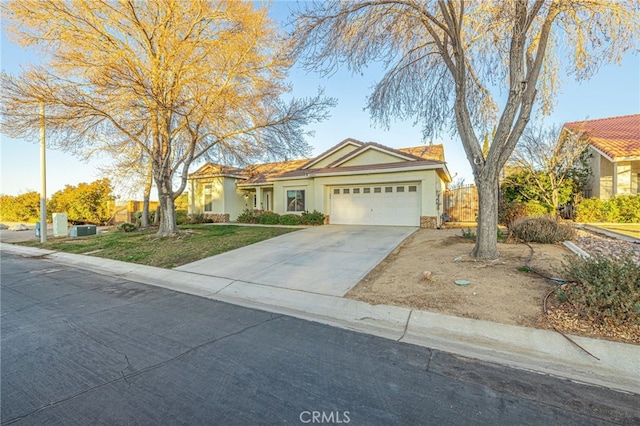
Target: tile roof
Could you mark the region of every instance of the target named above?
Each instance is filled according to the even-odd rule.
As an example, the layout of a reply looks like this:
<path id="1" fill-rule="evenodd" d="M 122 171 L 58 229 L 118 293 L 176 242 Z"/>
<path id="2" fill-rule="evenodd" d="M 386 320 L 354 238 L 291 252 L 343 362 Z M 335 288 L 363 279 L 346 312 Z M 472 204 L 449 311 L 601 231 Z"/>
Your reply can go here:
<path id="1" fill-rule="evenodd" d="M 613 160 L 618 159 L 632 157 L 640 157 L 640 114 L 631 115 L 576 122 L 565 123 L 563 127 L 574 133 L 584 133 L 588 138 L 590 144 L 607 155 Z"/>
<path id="2" fill-rule="evenodd" d="M 249 177 L 240 183 L 243 185 L 248 184 L 257 184 L 264 183 L 273 178 L 278 177 L 287 172 L 298 169 L 305 164 L 309 162 L 309 159 L 301 159 L 297 160 L 294 160 L 253 165 L 249 166 L 244 169 L 245 173 Z"/>
<path id="3" fill-rule="evenodd" d="M 211 163 L 206 163 L 193 173 L 189 174 L 188 178 L 198 178 L 223 175 L 243 176 L 244 170 L 239 168 Z"/>
<path id="4" fill-rule="evenodd" d="M 292 170 L 277 177 L 282 178 L 290 178 L 303 177 L 308 175 L 312 175 L 332 173 L 341 173 L 362 171 L 375 170 L 385 170 L 402 169 L 408 167 L 435 166 L 443 167 L 443 162 L 432 160 L 417 160 L 412 162 L 388 163 L 369 165 L 362 165 L 339 167 L 327 167 L 320 169 L 300 169 Z"/>
<path id="5" fill-rule="evenodd" d="M 210 163 L 205 164 L 189 176 L 189 178 L 202 178 L 222 175 L 236 177 L 241 180 L 237 185 L 258 185 L 266 183 L 273 179 L 282 177 L 287 178 L 303 177 L 308 174 L 322 174 L 334 172 L 352 172 L 368 170 L 375 170 L 398 169 L 405 167 L 418 166 L 444 165 L 444 150 L 442 145 L 426 145 L 415 147 L 396 149 L 372 142 L 365 143 L 349 138 L 322 154 L 312 159 L 302 159 L 251 165 L 243 169 L 234 167 Z M 358 151 L 368 147 L 377 147 L 391 153 L 395 153 L 407 157 L 411 157 L 416 161 L 342 167 L 333 167 L 329 166 L 319 169 L 302 169 L 306 165 L 311 164 L 316 159 L 329 153 L 337 147 L 347 143 L 352 143 L 359 146 Z M 345 156 L 351 156 L 353 152 Z"/>
<path id="6" fill-rule="evenodd" d="M 432 160 L 440 161 L 444 162 L 444 148 L 442 144 L 435 145 L 431 144 L 429 145 L 425 145 L 413 147 L 406 148 L 402 148 L 398 149 L 398 151 L 425 159 Z"/>

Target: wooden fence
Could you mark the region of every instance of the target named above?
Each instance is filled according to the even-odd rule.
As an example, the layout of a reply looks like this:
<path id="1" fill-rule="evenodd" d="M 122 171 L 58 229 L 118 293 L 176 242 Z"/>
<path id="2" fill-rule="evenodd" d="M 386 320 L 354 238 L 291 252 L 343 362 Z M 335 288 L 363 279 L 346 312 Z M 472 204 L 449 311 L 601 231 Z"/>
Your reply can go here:
<path id="1" fill-rule="evenodd" d="M 143 201 L 129 200 L 128 201 L 115 205 L 114 208 L 113 225 L 125 222 L 135 223 L 134 213 L 142 211 L 143 207 Z M 149 211 L 153 213 L 158 205 L 158 201 L 150 201 L 149 206 Z"/>

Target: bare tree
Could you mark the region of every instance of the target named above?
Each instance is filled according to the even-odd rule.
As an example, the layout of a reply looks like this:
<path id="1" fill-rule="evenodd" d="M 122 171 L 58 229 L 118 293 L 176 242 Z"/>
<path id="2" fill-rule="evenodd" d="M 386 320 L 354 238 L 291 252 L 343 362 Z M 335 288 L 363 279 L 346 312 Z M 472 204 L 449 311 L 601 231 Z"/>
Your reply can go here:
<path id="1" fill-rule="evenodd" d="M 374 121 L 388 126 L 392 119 L 413 117 L 423 128 L 425 139 L 443 128 L 455 129 L 461 140 L 479 192 L 480 205 L 477 237 L 472 255 L 481 258 L 498 258 L 497 244 L 498 180 L 500 171 L 508 160 L 528 122 L 537 100 L 543 112 L 549 112 L 553 104 L 553 95 L 557 91 L 560 47 L 569 55 L 569 70 L 578 78 L 588 78 L 603 62 L 619 60 L 622 52 L 636 45 L 638 32 L 638 11 L 632 3 L 591 0 L 523 0 L 466 2 L 462 0 L 367 0 L 351 1 L 329 0 L 311 4 L 296 14 L 294 35 L 303 62 L 307 68 L 329 74 L 343 64 L 355 72 L 361 72 L 372 62 L 383 63 L 386 73 L 374 88 L 367 105 Z M 487 155 L 483 155 L 480 136 L 496 125 Z"/>
<path id="2" fill-rule="evenodd" d="M 17 76 L 2 74 L 2 131 L 14 137 L 29 137 L 37 127 L 37 104 L 46 103 L 49 140 L 68 150 L 81 150 L 116 146 L 151 163 L 161 210 L 159 235 L 167 236 L 177 232 L 174 201 L 185 189 L 189 167 L 196 160 L 206 158 L 213 146 L 239 159 L 255 155 L 304 155 L 310 150 L 305 140 L 304 125 L 325 118 L 327 107 L 334 104 L 319 93 L 316 97 L 285 102 L 280 98 L 291 89 L 285 80 L 292 62 L 288 50 L 289 45 L 268 17 L 266 8 L 259 8 L 251 2 L 193 0 L 181 2 L 170 0 L 141 1 L 121 0 L 68 1 L 46 0 L 37 2 L 15 0 L 2 4 L 3 16 L 15 41 L 47 57 L 44 66 L 27 69 Z"/>
<path id="3" fill-rule="evenodd" d="M 578 134 L 573 134 L 562 130 L 561 126 L 544 127 L 541 123 L 540 125 L 527 127 L 517 145 L 509 162 L 513 169 L 525 174 L 528 184 L 531 188 L 531 193 L 535 194 L 536 200 L 551 207 L 556 211 L 560 203 L 560 192 L 570 184 L 573 193 L 580 193 L 585 185 L 590 172 L 586 159 L 588 145 L 587 141 Z"/>

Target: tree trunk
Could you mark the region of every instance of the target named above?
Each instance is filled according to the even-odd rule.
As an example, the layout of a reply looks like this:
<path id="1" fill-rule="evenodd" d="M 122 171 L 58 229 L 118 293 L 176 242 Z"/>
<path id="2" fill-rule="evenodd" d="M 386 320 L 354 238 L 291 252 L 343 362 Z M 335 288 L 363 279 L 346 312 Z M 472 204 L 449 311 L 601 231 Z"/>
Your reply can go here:
<path id="1" fill-rule="evenodd" d="M 144 190 L 143 199 L 143 208 L 141 220 L 141 228 L 149 228 L 149 208 L 150 194 L 152 187 L 153 180 L 152 167 L 152 162 L 150 161 L 148 162 L 146 179 Z"/>
<path id="2" fill-rule="evenodd" d="M 174 235 L 178 231 L 175 214 L 175 206 L 171 186 L 172 184 L 170 178 L 168 181 L 158 182 L 158 189 L 160 213 L 159 229 L 158 230 L 157 235 L 162 237 Z"/>
<path id="3" fill-rule="evenodd" d="M 471 254 L 474 257 L 482 259 L 495 259 L 499 257 L 499 253 L 497 249 L 498 202 L 498 187 L 499 189 L 498 174 L 494 176 L 486 177 L 485 176 L 476 178 L 476 184 L 478 192 L 479 204 L 478 226 L 476 236 L 476 242 Z"/>

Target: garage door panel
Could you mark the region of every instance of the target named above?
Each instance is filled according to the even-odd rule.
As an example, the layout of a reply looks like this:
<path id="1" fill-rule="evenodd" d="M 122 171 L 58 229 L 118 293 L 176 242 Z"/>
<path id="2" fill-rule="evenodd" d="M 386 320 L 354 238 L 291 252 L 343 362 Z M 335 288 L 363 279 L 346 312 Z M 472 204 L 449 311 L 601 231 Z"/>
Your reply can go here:
<path id="1" fill-rule="evenodd" d="M 412 226 L 419 226 L 420 210 L 420 202 L 416 184 L 411 186 L 414 190 L 410 192 L 408 185 L 378 185 L 363 187 L 341 187 L 333 188 L 331 192 L 331 223 L 338 224 L 393 225 Z M 399 192 L 398 187 L 402 188 Z"/>

